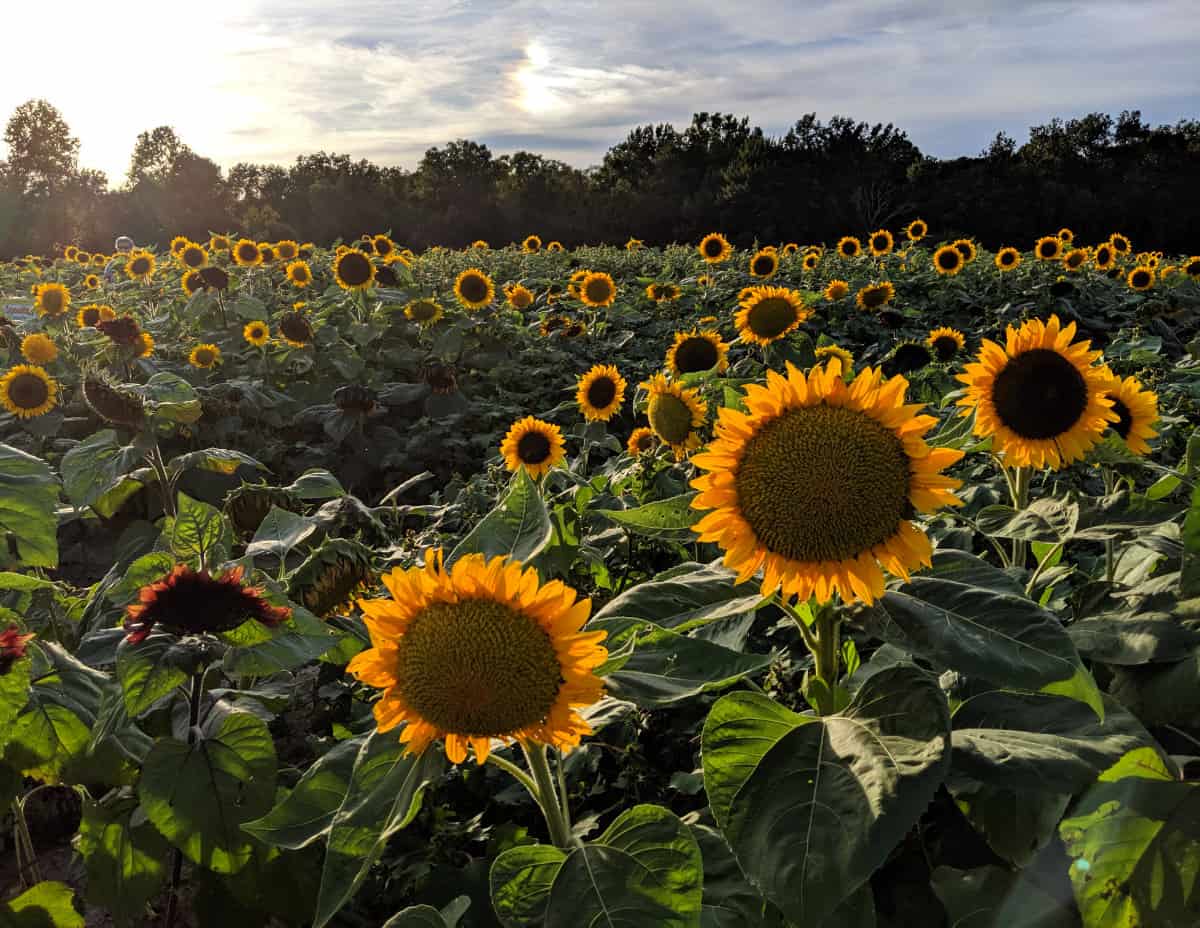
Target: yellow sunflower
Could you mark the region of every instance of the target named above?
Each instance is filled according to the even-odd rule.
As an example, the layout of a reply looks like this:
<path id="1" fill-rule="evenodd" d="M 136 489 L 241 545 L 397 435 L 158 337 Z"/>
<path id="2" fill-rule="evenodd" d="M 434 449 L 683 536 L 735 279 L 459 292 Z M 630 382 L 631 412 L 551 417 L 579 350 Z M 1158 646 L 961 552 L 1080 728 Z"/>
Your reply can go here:
<path id="1" fill-rule="evenodd" d="M 849 371 L 853 364 L 853 356 L 851 352 L 836 344 L 817 346 L 814 351 L 815 358 L 818 364 L 827 362 L 835 358 L 839 360 L 842 365 L 844 371 Z"/>
<path id="2" fill-rule="evenodd" d="M 311 283 L 313 278 L 310 265 L 305 260 L 293 260 L 285 267 L 285 275 L 288 281 L 294 286 L 298 288 L 307 288 Z"/>
<path id="3" fill-rule="evenodd" d="M 840 279 L 830 280 L 823 293 L 824 297 L 827 301 L 834 302 L 842 299 L 847 296 L 849 289 L 849 285 L 847 281 Z"/>
<path id="4" fill-rule="evenodd" d="M 1035 256 L 1040 260 L 1049 261 L 1057 260 L 1062 256 L 1063 245 L 1062 241 L 1055 236 L 1044 236 L 1036 240 L 1034 251 Z"/>
<path id="5" fill-rule="evenodd" d="M 111 306 L 98 304 L 89 304 L 80 308 L 77 315 L 77 322 L 80 328 L 95 327 L 98 322 L 117 318 L 115 312 Z"/>
<path id="6" fill-rule="evenodd" d="M 815 270 L 819 264 L 821 259 L 821 254 L 814 251 L 804 255 L 802 259 L 802 266 L 804 270 L 809 271 Z"/>
<path id="7" fill-rule="evenodd" d="M 178 258 L 186 246 L 191 243 L 189 238 L 183 235 L 179 235 L 172 238 L 169 247 L 170 252 L 174 257 Z"/>
<path id="8" fill-rule="evenodd" d="M 529 308 L 533 304 L 535 297 L 532 291 L 519 283 L 511 287 L 505 289 L 508 304 L 514 309 L 519 310 L 524 310 Z"/>
<path id="9" fill-rule="evenodd" d="M 645 290 L 645 295 L 651 300 L 657 303 L 666 303 L 676 301 L 681 295 L 681 291 L 679 287 L 674 284 L 653 283 L 648 285 Z"/>
<path id="10" fill-rule="evenodd" d="M 1146 265 L 1142 265 L 1131 270 L 1126 277 L 1127 286 L 1131 289 L 1136 291 L 1143 292 L 1152 289 L 1155 283 L 1156 276 L 1155 269 Z"/>
<path id="11" fill-rule="evenodd" d="M 1090 342 L 1071 343 L 1077 329 L 1074 322 L 1063 328 L 1056 314 L 1046 324 L 1039 320 L 1026 321 L 1019 330 L 1009 325 L 1005 347 L 985 338 L 975 360 L 956 378 L 967 385 L 966 395 L 958 404 L 976 409 L 975 435 L 992 438 L 993 448 L 1012 465 L 1057 469 L 1083 457 L 1099 441 L 1109 422 L 1117 421 L 1106 393 L 1109 381 L 1105 369 L 1092 365 L 1101 352 L 1089 350 Z"/>
<path id="12" fill-rule="evenodd" d="M 550 242 L 546 246 L 546 251 L 553 253 L 562 253 L 565 249 L 561 242 L 555 240 Z"/>
<path id="13" fill-rule="evenodd" d="M 702 259 L 707 263 L 711 265 L 722 263 L 728 259 L 732 253 L 732 247 L 728 241 L 722 234 L 714 232 L 703 237 L 698 246 L 698 251 Z"/>
<path id="14" fill-rule="evenodd" d="M 335 280 L 339 287 L 348 291 L 364 291 L 372 285 L 376 276 L 376 269 L 370 258 L 363 252 L 356 249 L 348 249 L 335 257 L 332 267 Z M 289 279 L 296 285 L 303 286 L 292 279 L 289 273 Z M 311 281 L 311 270 L 309 269 L 308 276 Z"/>
<path id="15" fill-rule="evenodd" d="M 1065 243 L 1069 244 L 1073 242 L 1074 238 L 1074 232 L 1069 228 L 1063 226 L 1056 234 L 1059 239 Z"/>
<path id="16" fill-rule="evenodd" d="M 490 246 L 487 241 L 480 239 L 472 242 L 470 246 L 471 249 L 485 250 L 489 250 Z"/>
<path id="17" fill-rule="evenodd" d="M 644 246 L 644 241 L 636 238 L 631 237 L 625 244 L 625 250 L 628 252 L 633 252 Z"/>
<path id="18" fill-rule="evenodd" d="M 894 286 L 888 281 L 872 283 L 861 288 L 857 292 L 855 301 L 857 306 L 861 309 L 869 311 L 879 309 L 890 302 L 893 298 L 895 293 Z"/>
<path id="19" fill-rule="evenodd" d="M 443 316 L 444 311 L 442 306 L 433 299 L 424 298 L 411 301 L 404 308 L 405 316 L 411 321 L 416 322 L 423 327 L 431 326 Z"/>
<path id="20" fill-rule="evenodd" d="M 869 250 L 873 256 L 880 256 L 885 255 L 891 252 L 894 246 L 894 240 L 891 232 L 885 229 L 881 229 L 871 233 L 868 242 Z"/>
<path id="21" fill-rule="evenodd" d="M 91 267 L 104 267 L 107 263 L 110 257 L 103 254 L 97 253 L 92 256 Z"/>
<path id="22" fill-rule="evenodd" d="M 188 362 L 194 367 L 201 369 L 211 369 L 222 362 L 221 352 L 218 346 L 210 343 L 204 343 L 193 348 L 189 355 Z"/>
<path id="23" fill-rule="evenodd" d="M 931 330 L 926 340 L 926 344 L 933 350 L 940 362 L 947 362 L 965 347 L 965 336 L 958 330 L 948 327 L 940 327 Z"/>
<path id="24" fill-rule="evenodd" d="M 258 243 L 263 265 L 272 265 L 277 261 L 278 257 L 275 252 L 273 245 L 267 242 Z"/>
<path id="25" fill-rule="evenodd" d="M 1085 266 L 1089 258 L 1088 252 L 1084 249 L 1074 248 L 1066 252 L 1062 259 L 1063 266 L 1070 272 L 1078 272 Z"/>
<path id="26" fill-rule="evenodd" d="M 201 270 L 191 270 L 184 274 L 181 278 L 180 282 L 181 288 L 189 297 L 199 290 L 204 286 L 204 278 Z"/>
<path id="27" fill-rule="evenodd" d="M 54 361 L 58 355 L 58 348 L 52 339 L 42 333 L 32 333 L 23 338 L 20 345 L 21 354 L 29 363 L 37 365 L 43 365 Z"/>
<path id="28" fill-rule="evenodd" d="M 531 477 L 540 477 L 565 459 L 565 445 L 559 426 L 537 419 L 531 415 L 512 424 L 501 444 L 500 451 L 508 469 L 514 472 L 524 467 Z"/>
<path id="29" fill-rule="evenodd" d="M 40 366 L 32 365 L 16 365 L 0 378 L 0 406 L 18 418 L 25 419 L 37 417 L 49 412 L 56 405 L 58 388 L 55 380 Z"/>
<path id="30" fill-rule="evenodd" d="M 99 276 L 95 274 L 89 274 L 84 277 L 83 282 L 86 289 L 92 290 L 99 289 L 101 285 L 101 281 Z"/>
<path id="31" fill-rule="evenodd" d="M 728 358 L 729 344 L 723 341 L 718 330 L 693 330 L 689 332 L 676 332 L 674 342 L 667 352 L 665 362 L 668 369 L 675 378 L 688 374 L 712 371 L 722 374 L 729 366 Z"/>
<path id="32" fill-rule="evenodd" d="M 71 301 L 71 295 L 69 289 L 62 284 L 53 282 L 38 285 L 34 292 L 34 299 L 35 307 L 39 315 L 52 318 L 56 318 L 68 312 Z"/>
<path id="33" fill-rule="evenodd" d="M 488 758 L 492 740 L 548 744 L 566 752 L 592 730 L 576 710 L 597 702 L 603 695 L 603 681 L 593 673 L 607 658 L 603 632 L 583 632 L 592 604 L 558 580 L 541 583 L 536 570 L 499 556 L 487 561 L 481 553 L 462 556 L 446 571 L 441 550 L 426 550 L 424 567 L 396 568 L 382 578 L 391 598 L 358 601 L 373 645 L 350 660 L 346 670 L 362 682 L 384 691 L 373 709 L 378 729 L 385 732 L 405 722 L 398 738 L 416 755 L 440 738 L 451 763 L 466 761 L 469 748 L 480 765 Z"/>
<path id="34" fill-rule="evenodd" d="M 826 601 L 839 594 L 846 601 L 872 602 L 884 593 L 884 569 L 900 578 L 931 561 L 932 547 L 927 536 L 911 520 L 914 513 L 961 503 L 952 492 L 961 482 L 940 473 L 963 457 L 963 451 L 928 447 L 923 436 L 938 420 L 919 413 L 921 404 L 905 405 L 906 379 L 898 376 L 885 380 L 877 369 L 866 368 L 849 384 L 843 379 L 841 361 L 833 360 L 805 375 L 789 363 L 786 377 L 769 370 L 766 384 L 746 388 L 745 412 L 722 408 L 714 442 L 692 462 L 707 473 L 691 482 L 699 492 L 691 505 L 709 512 L 694 527 L 701 540 L 717 542 L 725 551 L 725 563 L 744 582 L 762 569 L 761 593 Z"/>
<path id="35" fill-rule="evenodd" d="M 261 347 L 268 342 L 270 333 L 269 326 L 263 321 L 256 320 L 248 323 L 243 329 L 243 336 L 246 342 L 255 347 Z"/>
<path id="36" fill-rule="evenodd" d="M 232 249 L 232 242 L 229 236 L 218 234 L 214 234 L 210 236 L 209 245 L 210 250 L 214 252 L 226 252 Z"/>
<path id="37" fill-rule="evenodd" d="M 609 421 L 619 412 L 624 400 L 627 383 L 615 366 L 596 364 L 577 381 L 576 400 L 582 413 L 587 421 Z"/>
<path id="38" fill-rule="evenodd" d="M 953 242 L 952 246 L 959 251 L 963 258 L 965 263 L 971 263 L 977 258 L 977 248 L 974 242 L 969 239 L 958 239 Z"/>
<path id="39" fill-rule="evenodd" d="M 706 288 L 713 286 L 716 282 L 716 279 L 713 275 L 705 274 L 697 276 L 696 281 L 697 285 L 701 287 Z"/>
<path id="40" fill-rule="evenodd" d="M 204 247 L 196 243 L 189 241 L 176 255 L 177 260 L 186 267 L 194 270 L 205 266 L 208 262 L 208 253 Z"/>
<path id="41" fill-rule="evenodd" d="M 1132 248 L 1131 240 L 1126 236 L 1120 233 L 1113 233 L 1110 237 L 1109 241 L 1117 255 L 1123 256 L 1129 254 Z"/>
<path id="42" fill-rule="evenodd" d="M 939 275 L 948 276 L 957 275 L 965 265 L 963 255 L 953 244 L 940 246 L 934 253 L 932 259 L 933 267 Z"/>
<path id="43" fill-rule="evenodd" d="M 765 346 L 786 336 L 812 315 L 812 310 L 805 306 L 801 294 L 793 289 L 768 286 L 752 287 L 740 301 L 734 319 L 741 340 Z"/>
<path id="44" fill-rule="evenodd" d="M 542 242 L 539 236 L 535 235 L 529 235 L 522 241 L 522 251 L 527 254 L 535 253 L 541 249 Z"/>
<path id="45" fill-rule="evenodd" d="M 1191 256 L 1182 264 L 1181 268 L 1182 272 L 1193 279 L 1200 278 L 1200 256 Z"/>
<path id="46" fill-rule="evenodd" d="M 1118 420 L 1109 426 L 1124 440 L 1130 451 L 1140 455 L 1148 455 L 1151 449 L 1146 441 L 1158 435 L 1153 428 L 1158 419 L 1157 406 L 1157 396 L 1153 391 L 1145 389 L 1135 377 L 1131 376 L 1121 379 L 1114 376 L 1110 381 L 1107 393 Z"/>
<path id="47" fill-rule="evenodd" d="M 798 252 L 800 247 L 798 243 L 794 242 L 787 242 L 782 249 L 782 255 L 789 256 Z"/>
<path id="48" fill-rule="evenodd" d="M 627 442 L 626 449 L 630 456 L 636 457 L 644 453 L 652 452 L 657 448 L 659 441 L 653 430 L 648 427 L 639 427 L 632 432 Z"/>
<path id="49" fill-rule="evenodd" d="M 779 258 L 774 250 L 761 249 L 750 258 L 748 271 L 754 277 L 761 279 L 769 278 L 775 274 L 779 265 Z"/>
<path id="50" fill-rule="evenodd" d="M 64 250 L 63 256 L 68 261 L 74 261 L 78 254 L 79 250 L 77 246 L 73 245 L 68 245 Z"/>
<path id="51" fill-rule="evenodd" d="M 928 233 L 928 227 L 924 220 L 918 218 L 909 223 L 905 230 L 906 237 L 913 242 L 921 241 Z"/>
<path id="52" fill-rule="evenodd" d="M 837 250 L 838 254 L 845 258 L 853 258 L 858 256 L 862 249 L 861 243 L 858 238 L 851 236 L 844 236 L 837 242 Z"/>
<path id="53" fill-rule="evenodd" d="M 89 265 L 92 257 L 91 253 L 80 250 L 77 254 L 75 259 L 75 263 L 85 266 Z"/>
<path id="54" fill-rule="evenodd" d="M 137 357 L 142 359 L 151 357 L 155 348 L 155 341 L 149 332 L 143 331 L 138 334 L 138 340 Z"/>
<path id="55" fill-rule="evenodd" d="M 454 285 L 454 293 L 459 302 L 466 308 L 470 310 L 476 310 L 487 306 L 493 301 L 495 294 L 494 284 L 490 277 L 478 268 L 468 268 L 459 274 Z"/>
<path id="56" fill-rule="evenodd" d="M 125 272 L 130 279 L 148 281 L 154 274 L 156 267 L 156 258 L 152 253 L 145 251 L 136 251 L 129 253 L 124 266 Z"/>
<path id="57" fill-rule="evenodd" d="M 1020 266 L 1022 259 L 1021 253 L 1014 247 L 1008 246 L 1000 249 L 995 255 L 994 262 L 996 268 L 1003 272 L 1009 271 L 1015 269 Z"/>
<path id="58" fill-rule="evenodd" d="M 278 242 L 273 246 L 275 254 L 278 260 L 290 262 L 296 259 L 299 253 L 299 244 L 293 240 L 283 240 Z"/>
<path id="59" fill-rule="evenodd" d="M 681 460 L 691 451 L 699 447 L 701 440 L 698 430 L 706 421 L 707 405 L 696 389 L 688 389 L 677 383 L 670 382 L 660 373 L 641 385 L 648 390 L 647 416 L 651 427 L 658 438 L 672 449 L 677 460 Z"/>
<path id="60" fill-rule="evenodd" d="M 233 249 L 233 257 L 236 264 L 245 267 L 260 266 L 263 262 L 263 254 L 258 244 L 252 240 L 243 238 L 238 241 Z"/>
<path id="61" fill-rule="evenodd" d="M 578 284 L 579 294 L 579 299 L 589 307 L 598 308 L 610 306 L 615 300 L 617 289 L 615 282 L 611 276 L 604 272 L 591 272 Z"/>

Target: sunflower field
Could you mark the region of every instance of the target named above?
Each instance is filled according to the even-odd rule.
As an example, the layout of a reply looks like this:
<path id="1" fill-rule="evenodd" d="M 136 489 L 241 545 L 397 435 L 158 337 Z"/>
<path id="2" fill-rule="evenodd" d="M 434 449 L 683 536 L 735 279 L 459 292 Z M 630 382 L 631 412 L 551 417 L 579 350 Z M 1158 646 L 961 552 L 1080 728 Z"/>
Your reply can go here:
<path id="1" fill-rule="evenodd" d="M 326 926 L 412 928 L 896 926 L 1195 928 L 1200 908 L 1200 257 L 1141 251 L 1122 234 L 1084 245 L 1067 228 L 992 251 L 969 239 L 946 241 L 918 220 L 826 243 L 735 246 L 717 231 L 690 245 L 565 247 L 540 240 L 413 253 L 384 233 L 326 246 L 219 234 L 162 248 L 17 257 L 0 267 L 0 926 Z"/>

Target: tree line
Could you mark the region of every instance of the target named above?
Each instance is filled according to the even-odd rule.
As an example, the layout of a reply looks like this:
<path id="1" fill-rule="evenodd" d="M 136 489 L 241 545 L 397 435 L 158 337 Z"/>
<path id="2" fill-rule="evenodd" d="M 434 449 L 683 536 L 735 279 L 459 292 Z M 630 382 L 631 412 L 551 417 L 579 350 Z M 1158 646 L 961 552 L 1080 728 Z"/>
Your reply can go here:
<path id="1" fill-rule="evenodd" d="M 977 156 L 942 159 L 927 156 L 896 126 L 805 115 L 781 136 L 770 136 L 744 118 L 699 112 L 682 131 L 669 124 L 638 126 L 605 154 L 600 164 L 583 170 L 530 151 L 495 156 L 485 144 L 464 139 L 429 149 L 412 171 L 325 152 L 299 156 L 292 165 L 238 163 L 227 171 L 190 148 L 170 126 L 140 133 L 126 175 L 115 187 L 103 173 L 78 166 L 79 143 L 57 109 L 42 99 L 19 105 L 4 129 L 9 158 L 0 162 L 0 255 L 49 254 L 71 242 L 89 251 L 108 251 L 116 234 L 128 234 L 139 244 L 164 246 L 177 233 L 202 241 L 212 232 L 234 232 L 262 240 L 296 239 L 323 243 L 389 229 L 396 241 L 416 250 L 435 244 L 459 247 L 479 238 L 501 246 L 532 233 L 567 244 L 623 242 L 632 235 L 654 244 L 696 240 L 708 231 L 721 230 L 739 246 L 760 242 L 835 242 L 840 235 L 897 227 L 920 215 L 938 239 L 971 236 L 986 246 L 1030 245 L 1035 236 L 1069 225 L 1083 242 L 1121 231 L 1139 247 L 1200 253 L 1200 120 L 1152 127 L 1134 110 L 1115 117 L 1101 113 L 1034 126 L 1021 146 L 1002 132 Z"/>

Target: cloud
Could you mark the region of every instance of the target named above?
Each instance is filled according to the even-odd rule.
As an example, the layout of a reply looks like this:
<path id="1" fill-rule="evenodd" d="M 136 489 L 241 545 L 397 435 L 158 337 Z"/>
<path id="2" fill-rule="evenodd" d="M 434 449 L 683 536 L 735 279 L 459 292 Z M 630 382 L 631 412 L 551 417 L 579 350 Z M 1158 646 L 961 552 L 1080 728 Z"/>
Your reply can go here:
<path id="1" fill-rule="evenodd" d="M 436 3 L 359 0 L 333 8 L 321 0 L 262 0 L 212 5 L 199 23 L 182 8 L 172 13 L 151 0 L 127 0 L 120 17 L 96 16 L 86 0 L 62 0 L 55 15 L 83 15 L 90 28 L 62 31 L 53 69 L 44 68 L 39 47 L 16 45 L 0 62 L 0 113 L 35 95 L 59 105 L 82 142 L 82 161 L 121 179 L 137 132 L 170 123 L 193 148 L 227 167 L 237 161 L 291 162 L 297 154 L 325 149 L 412 168 L 426 148 L 462 137 L 486 141 L 501 152 L 525 147 L 582 166 L 595 163 L 636 124 L 667 121 L 685 125 L 694 111 L 732 112 L 778 134 L 807 112 L 895 123 L 929 154 L 975 154 L 1001 128 L 1021 139 L 1027 127 L 1055 116 L 1138 107 L 1153 120 L 1172 121 L 1195 111 L 1200 97 L 1195 50 L 1200 32 L 1190 0 L 1144 0 L 1135 10 L 1115 0 L 1017 0 L 1001 6 L 988 0 L 849 0 L 821 6 L 776 0 L 736 5 L 720 0 L 558 0 L 440 0 Z"/>

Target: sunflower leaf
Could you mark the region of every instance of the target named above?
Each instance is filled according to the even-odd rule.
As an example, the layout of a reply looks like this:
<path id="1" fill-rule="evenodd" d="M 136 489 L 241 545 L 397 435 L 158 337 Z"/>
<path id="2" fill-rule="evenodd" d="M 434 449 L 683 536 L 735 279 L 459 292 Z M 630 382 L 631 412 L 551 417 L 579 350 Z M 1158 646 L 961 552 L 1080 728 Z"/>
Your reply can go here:
<path id="1" fill-rule="evenodd" d="M 463 555 L 477 553 L 489 558 L 500 555 L 524 562 L 529 561 L 545 548 L 552 538 L 553 530 L 545 504 L 537 487 L 523 468 L 515 476 L 505 497 L 454 549 L 446 560 L 447 567 Z"/>
<path id="2" fill-rule="evenodd" d="M 45 461 L 5 444 L 0 444 L 0 562 L 7 561 L 9 545 L 5 541 L 6 537 L 14 542 L 18 563 L 26 566 L 54 568 L 58 565 L 57 521 L 55 513 L 58 502 L 59 484 Z"/>

